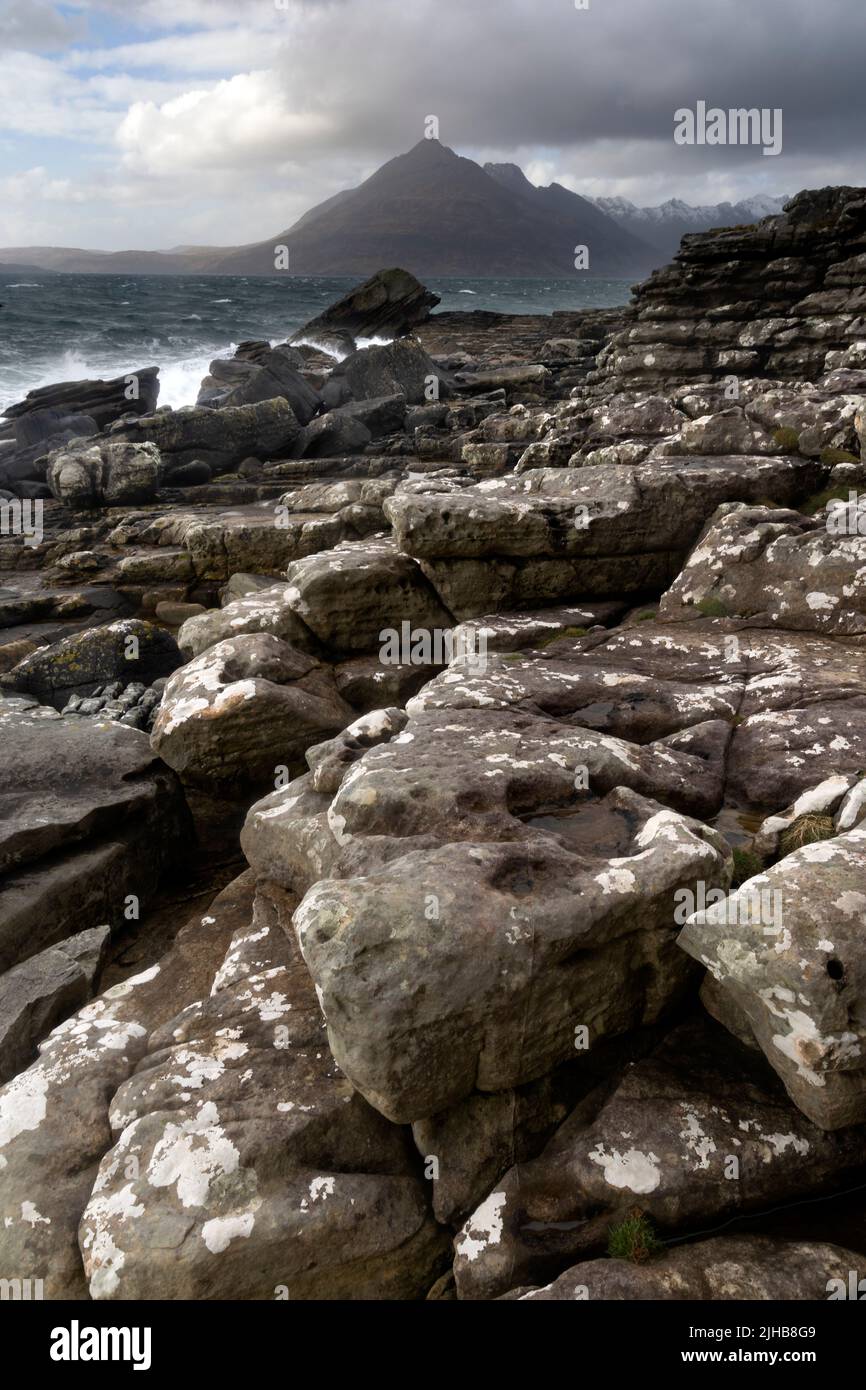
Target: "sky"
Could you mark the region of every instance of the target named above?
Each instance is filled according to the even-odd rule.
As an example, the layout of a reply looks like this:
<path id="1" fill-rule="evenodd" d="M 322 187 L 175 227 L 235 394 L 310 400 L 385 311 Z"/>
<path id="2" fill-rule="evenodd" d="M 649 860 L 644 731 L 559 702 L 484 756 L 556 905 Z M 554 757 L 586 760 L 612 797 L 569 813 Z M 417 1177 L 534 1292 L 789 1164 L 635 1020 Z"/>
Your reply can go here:
<path id="1" fill-rule="evenodd" d="M 423 137 L 428 116 L 437 116 L 442 142 L 473 159 L 518 162 L 535 183 L 559 182 L 587 196 L 620 196 L 647 206 L 675 197 L 701 204 L 841 183 L 864 184 L 866 17 L 863 0 L 86 0 L 0 0 L 0 246 L 57 245 L 106 249 L 165 249 L 180 245 L 236 245 L 265 239 L 290 226 L 306 209 L 361 180 Z M 759 146 L 678 146 L 673 138 L 675 111 L 702 101 L 713 107 L 781 108 L 784 146 L 777 157 L 765 157 Z"/>

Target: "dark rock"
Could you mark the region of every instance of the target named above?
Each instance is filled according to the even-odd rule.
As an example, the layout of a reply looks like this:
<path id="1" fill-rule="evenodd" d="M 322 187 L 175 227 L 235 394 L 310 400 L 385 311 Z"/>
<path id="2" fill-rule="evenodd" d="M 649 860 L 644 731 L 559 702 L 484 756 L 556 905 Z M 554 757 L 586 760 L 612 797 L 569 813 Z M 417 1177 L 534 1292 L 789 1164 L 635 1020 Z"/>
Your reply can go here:
<path id="1" fill-rule="evenodd" d="M 94 420 L 100 429 L 127 414 L 147 415 L 155 409 L 159 392 L 158 367 L 133 370 L 118 378 L 59 383 L 33 390 L 19 403 L 8 408 L 4 413 L 7 418 L 16 420 L 28 414 L 50 410 L 67 415 L 87 416 Z"/>
<path id="2" fill-rule="evenodd" d="M 835 1287 L 849 1290 L 850 1271 L 862 1267 L 862 1255 L 831 1244 L 772 1239 L 764 1236 L 719 1237 L 671 1248 L 643 1265 L 622 1259 L 594 1259 L 574 1266 L 544 1287 L 522 1287 L 500 1296 L 504 1300 L 539 1301 L 658 1301 L 662 1300 L 721 1301 L 825 1301 Z"/>
<path id="3" fill-rule="evenodd" d="M 23 1069 L 34 1059 L 37 1045 L 55 1025 L 86 1002 L 93 992 L 109 943 L 110 927 L 102 926 L 79 933 L 31 957 L 0 976 L 0 1086 Z"/>
<path id="4" fill-rule="evenodd" d="M 336 332 L 342 331 L 356 337 L 396 337 L 409 333 L 417 324 L 427 321 L 431 309 L 439 303 L 439 297 L 430 292 L 409 272 L 399 269 L 379 271 L 292 335 L 291 342 L 317 344 Z"/>
<path id="5" fill-rule="evenodd" d="M 72 635 L 25 658 L 0 678 L 0 684 L 6 689 L 30 695 L 60 710 L 72 694 L 90 695 L 94 686 L 118 679 L 125 683 L 136 677 L 149 685 L 154 678 L 169 674 L 182 664 L 183 658 L 175 640 L 164 630 L 139 619 L 126 619 Z"/>
<path id="6" fill-rule="evenodd" d="M 217 359 L 210 364 L 210 375 L 204 379 L 196 401 L 198 405 L 221 409 L 227 407 L 249 405 L 280 397 L 287 400 L 300 425 L 306 425 L 320 409 L 321 399 L 318 393 L 292 365 L 283 353 L 273 350 L 266 353 L 260 350 L 253 361 L 248 357 L 229 359 Z"/>
<path id="7" fill-rule="evenodd" d="M 215 474 L 235 467 L 245 458 L 253 454 L 265 458 L 288 455 L 301 428 L 288 402 L 283 397 L 243 406 L 227 406 L 219 410 L 199 406 L 147 416 L 135 421 L 126 421 L 113 426 L 110 439 L 123 439 L 135 444 L 149 441 L 158 447 L 166 467 L 204 460 Z"/>
<path id="8" fill-rule="evenodd" d="M 416 338 L 406 338 L 384 345 L 376 345 L 358 350 L 343 361 L 333 375 L 345 378 L 354 400 L 366 400 L 402 394 L 410 405 L 418 405 L 447 398 L 452 392 L 448 376 L 437 367 Z"/>

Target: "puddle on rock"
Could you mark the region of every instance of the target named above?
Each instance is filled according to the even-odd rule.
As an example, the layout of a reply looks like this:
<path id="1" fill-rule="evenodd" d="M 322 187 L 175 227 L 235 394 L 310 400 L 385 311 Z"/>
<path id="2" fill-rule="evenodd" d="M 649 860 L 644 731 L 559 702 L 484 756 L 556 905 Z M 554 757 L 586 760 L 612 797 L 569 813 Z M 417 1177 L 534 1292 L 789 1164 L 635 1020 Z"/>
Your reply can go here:
<path id="1" fill-rule="evenodd" d="M 707 823 L 720 832 L 732 847 L 749 845 L 763 822 L 765 815 L 745 811 L 729 806 L 723 808 L 716 817 Z"/>
<path id="2" fill-rule="evenodd" d="M 569 850 L 593 858 L 606 859 L 628 855 L 632 845 L 636 826 L 636 816 L 621 809 L 609 807 L 600 801 L 588 801 L 573 807 L 557 808 L 522 819 L 528 827 L 555 835 Z"/>

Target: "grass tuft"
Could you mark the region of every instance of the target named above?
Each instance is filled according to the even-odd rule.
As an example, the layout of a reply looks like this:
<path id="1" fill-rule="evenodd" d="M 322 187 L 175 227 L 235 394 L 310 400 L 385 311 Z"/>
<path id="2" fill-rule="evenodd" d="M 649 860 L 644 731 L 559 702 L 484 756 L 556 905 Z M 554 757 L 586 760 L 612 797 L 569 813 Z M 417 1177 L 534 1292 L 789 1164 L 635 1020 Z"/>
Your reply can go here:
<path id="1" fill-rule="evenodd" d="M 609 1229 L 607 1252 L 610 1258 L 627 1260 L 636 1264 L 643 1264 L 664 1250 L 664 1245 L 658 1238 L 650 1221 L 639 1209 L 635 1209 L 631 1216 Z"/>
<path id="2" fill-rule="evenodd" d="M 748 847 L 738 846 L 733 848 L 732 854 L 733 860 L 733 875 L 730 888 L 735 889 L 764 870 L 764 862 L 760 855 L 753 849 Z"/>
<path id="3" fill-rule="evenodd" d="M 780 857 L 785 857 L 802 847 L 809 844 L 833 838 L 836 832 L 832 816 L 813 813 L 808 813 L 799 817 L 780 834 Z"/>

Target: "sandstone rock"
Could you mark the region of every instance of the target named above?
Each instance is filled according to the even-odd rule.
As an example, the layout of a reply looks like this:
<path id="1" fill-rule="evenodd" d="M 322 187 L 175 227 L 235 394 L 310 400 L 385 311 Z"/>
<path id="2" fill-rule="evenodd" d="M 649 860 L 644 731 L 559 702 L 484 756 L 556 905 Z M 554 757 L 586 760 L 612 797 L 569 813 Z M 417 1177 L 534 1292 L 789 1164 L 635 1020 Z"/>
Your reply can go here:
<path id="1" fill-rule="evenodd" d="M 455 1275 L 461 1299 L 491 1298 L 518 1286 L 554 1280 L 562 1270 L 606 1244 L 609 1230 L 638 1208 L 648 1216 L 662 1238 L 676 1232 L 696 1232 L 741 1214 L 840 1185 L 854 1171 L 862 1143 L 862 1129 L 827 1135 L 804 1119 L 789 1103 L 760 1056 L 738 1046 L 714 1024 L 690 1023 L 675 1030 L 655 1052 L 631 1068 L 594 1116 L 579 1106 L 536 1160 L 512 1168 L 467 1221 L 455 1242 Z"/>
<path id="2" fill-rule="evenodd" d="M 215 410 L 200 406 L 148 415 L 133 421 L 121 421 L 110 428 L 109 440 L 125 440 L 132 444 L 151 443 L 157 446 L 166 468 L 203 459 L 215 474 L 235 467 L 253 453 L 264 459 L 289 455 L 301 428 L 288 401 L 282 397 L 246 405 L 225 407 Z"/>
<path id="3" fill-rule="evenodd" d="M 823 474 L 819 465 L 803 460 L 736 458 L 694 459 L 629 467 L 619 466 L 531 471 L 516 477 L 491 480 L 457 492 L 445 507 L 435 495 L 413 495 L 400 490 L 384 503 L 399 548 L 420 561 L 449 608 L 461 619 L 491 611 L 534 607 L 572 597 L 612 597 L 664 586 L 673 578 L 682 558 L 720 502 L 751 499 L 772 491 L 782 500 L 794 500 L 817 486 Z"/>
<path id="4" fill-rule="evenodd" d="M 451 393 L 448 378 L 434 363 L 416 338 L 399 338 L 392 343 L 359 349 L 342 362 L 336 374 L 345 379 L 354 400 L 361 401 L 402 394 L 410 405 L 420 405 L 434 400 L 445 399 Z"/>
<path id="5" fill-rule="evenodd" d="M 158 367 L 134 370 L 121 377 L 109 380 L 89 380 L 56 384 L 36 389 L 28 393 L 24 401 L 10 407 L 4 413 L 6 418 L 16 420 L 28 415 L 47 410 L 57 410 L 63 413 L 89 416 L 101 428 L 127 414 L 150 414 L 156 407 L 159 389 Z"/>
<path id="6" fill-rule="evenodd" d="M 103 926 L 85 931 L 31 957 L 0 976 L 0 1086 L 24 1069 L 36 1055 L 36 1045 L 56 1024 L 86 1002 L 91 995 L 104 958 L 110 935 L 110 927 Z"/>
<path id="7" fill-rule="evenodd" d="M 92 1298 L 146 1298 L 156 1281 L 166 1297 L 219 1299 L 421 1298 L 443 1265 L 445 1237 L 429 1218 L 424 1185 L 410 1155 L 405 1132 L 390 1125 L 364 1102 L 332 1062 L 313 985 L 295 945 L 280 927 L 289 910 L 259 895 L 252 924 L 236 932 L 210 994 L 155 1031 L 136 1071 L 118 1090 L 110 1110 L 116 1145 L 104 1158 L 81 1224 L 81 1246 Z M 132 1158 L 138 1175 L 130 1181 L 127 1169 Z"/>
<path id="8" fill-rule="evenodd" d="M 120 928 L 130 893 L 146 903 L 153 894 L 162 868 L 172 861 L 189 830 L 177 779 L 151 754 L 145 734 L 101 720 L 74 722 L 45 707 L 19 708 L 3 699 L 0 703 L 0 740 L 4 753 L 5 774 L 0 801 L 4 813 L 0 851 L 0 970 L 74 934 L 107 922 Z"/>
<path id="9" fill-rule="evenodd" d="M 136 444 L 113 440 L 85 441 L 65 445 L 50 455 L 47 472 L 47 481 L 53 495 L 72 510 L 146 502 L 156 497 L 161 465 L 159 450 L 151 444 Z"/>
<path id="10" fill-rule="evenodd" d="M 267 632 L 233 637 L 216 644 L 176 673 L 167 683 L 152 733 L 152 746 L 164 761 L 191 782 L 207 786 L 255 786 L 274 781 L 280 766 L 295 768 L 307 747 L 351 723 L 352 711 L 337 693 L 332 674 L 310 657 Z"/>
<path id="11" fill-rule="evenodd" d="M 826 517 L 807 518 L 797 513 L 769 508 L 727 504 L 718 510 L 677 579 L 661 600 L 659 614 L 665 621 L 691 617 L 695 610 L 745 618 L 784 629 L 847 636 L 866 634 L 866 525 L 863 534 L 840 534 L 831 530 Z"/>
<path id="12" fill-rule="evenodd" d="M 368 752 L 354 764 L 330 804 L 303 779 L 252 808 L 243 836 L 244 852 L 260 874 L 307 893 L 294 918 L 302 951 L 321 992 L 336 1061 L 372 1103 L 396 1121 L 417 1120 L 453 1105 L 474 1089 L 497 1091 L 535 1079 L 573 1054 L 575 1020 L 586 1022 L 596 1040 L 653 1020 L 687 983 L 671 948 L 673 892 L 696 877 L 723 884 L 729 871 L 723 842 L 712 832 L 617 784 L 634 776 L 640 785 L 665 776 L 670 753 L 646 754 L 645 777 L 621 745 L 580 732 L 520 721 L 512 731 L 491 721 L 434 719 L 410 725 L 392 741 Z M 575 767 L 586 766 L 598 800 L 575 792 Z M 605 991 L 602 980 L 618 979 L 615 996 Z M 457 729 L 460 752 L 446 759 Z"/>
<path id="13" fill-rule="evenodd" d="M 862 946 L 866 893 L 861 891 L 866 865 L 866 827 L 860 826 L 835 838 L 805 845 L 741 887 L 726 900 L 693 914 L 684 928 L 679 943 L 712 971 L 718 985 L 747 1017 L 756 1039 L 795 1103 L 816 1124 L 827 1130 L 862 1123 L 866 1117 L 866 1072 L 863 1065 L 864 1033 L 861 1002 L 866 982 Z M 763 929 L 755 931 L 756 903 Z"/>
<path id="14" fill-rule="evenodd" d="M 380 635 L 387 630 L 400 632 L 402 623 L 426 632 L 451 630 L 453 621 L 415 561 L 400 552 L 391 539 L 373 539 L 339 545 L 335 549 L 295 561 L 288 569 L 289 604 L 310 631 L 332 650 L 345 653 L 378 649 L 385 639 Z"/>
<path id="15" fill-rule="evenodd" d="M 220 409 L 254 404 L 278 398 L 287 400 L 298 423 L 305 426 L 322 407 L 319 394 L 292 365 L 284 353 L 263 345 L 253 361 L 248 357 L 216 360 L 210 363 L 209 374 L 202 383 L 196 405 Z"/>
<path id="16" fill-rule="evenodd" d="M 267 632 L 305 651 L 315 645 L 312 635 L 291 606 L 289 587 L 285 582 L 258 588 L 246 596 L 234 600 L 221 609 L 212 609 L 186 620 L 178 633 L 177 640 L 181 651 L 189 658 L 198 656 L 218 643 L 230 638 L 257 632 Z"/>
<path id="17" fill-rule="evenodd" d="M 500 1297 L 510 1300 L 533 1301 L 632 1301 L 687 1300 L 814 1301 L 828 1299 L 834 1287 L 849 1287 L 849 1272 L 863 1264 L 861 1255 L 832 1244 L 774 1239 L 763 1236 L 720 1237 L 670 1249 L 647 1264 L 635 1264 L 625 1260 L 595 1259 L 574 1266 L 544 1287 L 518 1289 Z"/>
<path id="18" fill-rule="evenodd" d="M 215 899 L 204 918 L 196 917 L 180 933 L 163 961 L 116 985 L 54 1030 L 41 1046 L 39 1060 L 0 1090 L 0 1252 L 0 1278 L 43 1278 L 46 1300 L 87 1299 L 88 1292 L 78 1240 L 79 1221 L 94 1185 L 100 1160 L 112 1143 L 108 1112 L 111 1097 L 145 1053 L 149 1032 L 206 994 L 235 929 L 250 918 L 253 884 L 244 875 Z"/>

